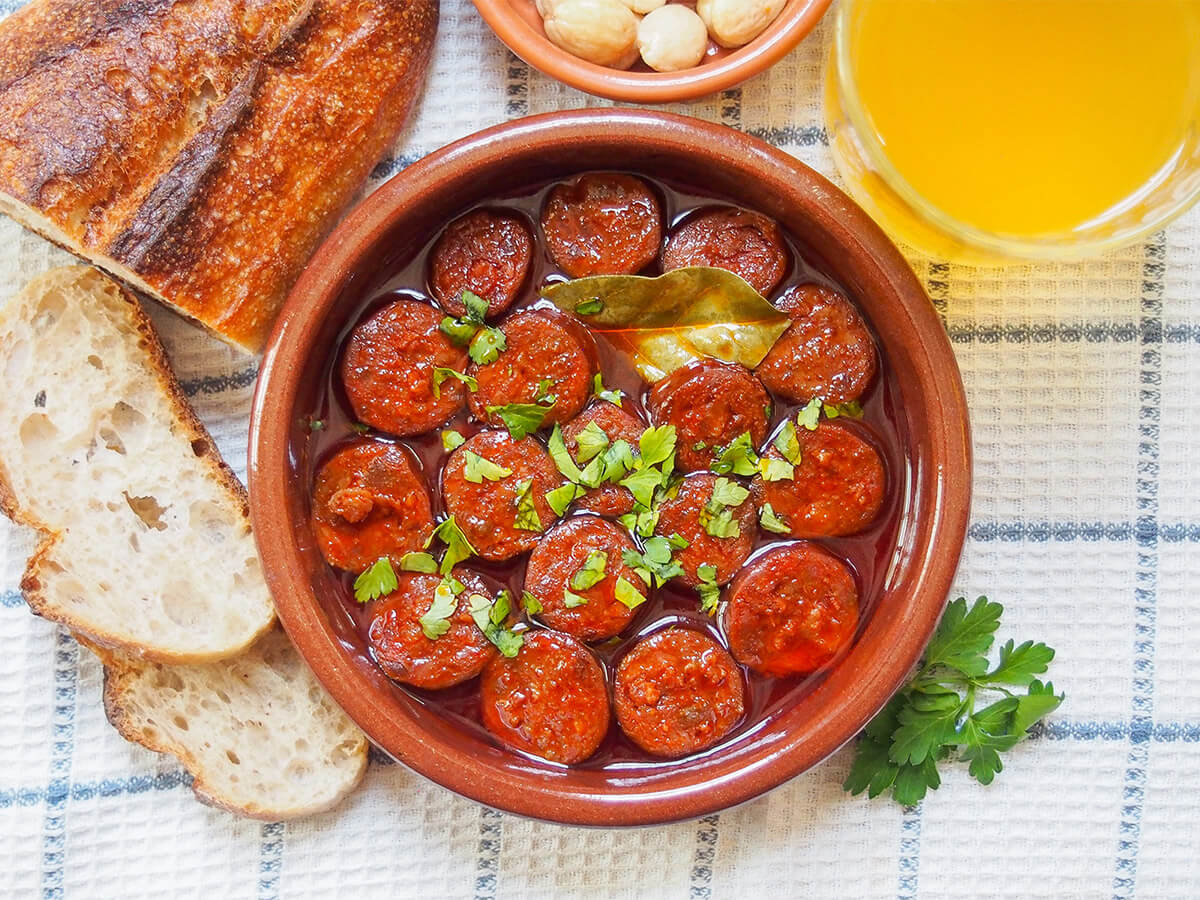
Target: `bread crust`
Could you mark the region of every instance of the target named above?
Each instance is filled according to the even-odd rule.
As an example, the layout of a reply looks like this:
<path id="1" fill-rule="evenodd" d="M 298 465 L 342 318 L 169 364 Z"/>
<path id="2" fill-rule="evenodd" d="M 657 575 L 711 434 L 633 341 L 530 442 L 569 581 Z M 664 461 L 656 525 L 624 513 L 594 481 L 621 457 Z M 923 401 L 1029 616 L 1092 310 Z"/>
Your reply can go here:
<path id="1" fill-rule="evenodd" d="M 37 290 L 56 281 L 97 280 L 99 289 L 111 286 L 125 303 L 147 366 L 159 389 L 172 406 L 175 420 L 213 480 L 223 488 L 237 505 L 239 514 L 249 526 L 249 503 L 246 489 L 222 457 L 210 434 L 196 415 L 171 369 L 164 349 L 151 321 L 130 291 L 94 269 L 84 266 L 67 266 L 52 270 L 31 281 L 25 290 Z M 173 653 L 132 644 L 118 635 L 99 630 L 53 606 L 44 594 L 39 574 L 45 565 L 53 563 L 54 550 L 61 534 L 22 507 L 12 488 L 4 461 L 0 459 L 0 510 L 14 522 L 34 529 L 40 535 L 37 547 L 27 563 L 20 585 L 24 599 L 34 614 L 65 626 L 97 646 L 116 649 L 144 658 L 173 663 L 201 662 L 213 658 L 189 653 Z M 241 645 L 229 648 L 217 658 L 233 655 L 246 649 L 270 629 L 276 620 L 273 615 Z M 10 313 L 8 307 L 0 316 L 0 325 Z"/>
<path id="2" fill-rule="evenodd" d="M 420 88 L 436 28 L 437 0 L 215 0 L 199 4 L 154 0 L 133 4 L 116 0 L 39 0 L 0 24 L 0 191 L 16 218 L 248 351 L 259 351 L 290 286 L 315 248 L 399 133 Z"/>

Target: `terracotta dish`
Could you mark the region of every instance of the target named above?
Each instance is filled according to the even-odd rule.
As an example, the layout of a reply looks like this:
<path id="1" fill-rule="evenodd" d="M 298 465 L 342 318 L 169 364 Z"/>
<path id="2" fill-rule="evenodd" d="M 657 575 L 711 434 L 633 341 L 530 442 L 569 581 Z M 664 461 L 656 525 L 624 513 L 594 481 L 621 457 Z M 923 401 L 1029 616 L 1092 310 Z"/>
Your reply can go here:
<path id="1" fill-rule="evenodd" d="M 640 62 L 629 71 L 606 67 L 585 61 L 558 47 L 547 38 L 542 19 L 533 0 L 474 0 L 478 12 L 512 52 L 547 75 L 585 92 L 619 101 L 648 104 L 674 102 L 698 98 L 735 86 L 775 64 L 794 48 L 816 25 L 832 0 L 789 0 L 774 21 L 759 35 L 746 45 L 736 49 L 723 48 L 712 42 L 702 62 L 694 68 L 668 73 L 654 72 Z"/>
<path id="2" fill-rule="evenodd" d="M 253 519 L 267 576 L 283 624 L 319 679 L 372 740 L 390 755 L 461 795 L 520 814 L 572 824 L 633 825 L 694 818 L 749 800 L 814 765 L 852 738 L 900 685 L 933 631 L 956 570 L 968 520 L 971 477 L 969 426 L 962 384 L 949 343 L 930 302 L 900 254 L 863 211 L 821 177 L 771 146 L 724 127 L 678 116 L 622 110 L 559 113 L 511 122 L 455 143 L 408 168 L 365 200 L 325 242 L 290 296 L 263 361 L 250 431 L 250 488 Z M 878 557 L 857 635 L 840 656 L 752 724 L 707 750 L 672 760 L 600 756 L 569 767 L 512 751 L 462 715 L 450 714 L 430 692 L 401 688 L 377 667 L 347 605 L 346 578 L 326 563 L 309 521 L 314 463 L 313 412 L 328 400 L 332 365 L 350 330 L 381 293 L 410 286 L 414 262 L 452 221 L 474 207 L 589 171 L 610 169 L 615 159 L 625 171 L 684 194 L 688 185 L 777 221 L 807 266 L 844 290 L 866 319 L 879 350 L 894 451 L 889 450 L 889 543 Z M 634 617 L 632 631 L 646 631 Z"/>

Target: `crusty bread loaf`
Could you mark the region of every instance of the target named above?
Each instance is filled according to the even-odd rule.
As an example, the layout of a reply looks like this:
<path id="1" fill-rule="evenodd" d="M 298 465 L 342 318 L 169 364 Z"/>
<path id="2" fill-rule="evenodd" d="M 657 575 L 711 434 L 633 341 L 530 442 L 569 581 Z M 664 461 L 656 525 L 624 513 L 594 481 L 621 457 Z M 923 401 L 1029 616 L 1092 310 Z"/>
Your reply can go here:
<path id="1" fill-rule="evenodd" d="M 194 776 L 193 788 L 201 800 L 254 818 L 287 819 L 332 807 L 361 781 L 367 761 L 367 740 L 324 691 L 280 629 L 273 629 L 250 649 L 228 660 L 192 665 L 163 665 L 100 650 L 105 667 L 104 704 L 110 721 L 123 736 L 156 751 L 173 753 Z"/>
<path id="2" fill-rule="evenodd" d="M 251 533 L 245 492 L 186 403 L 149 321 L 130 294 L 94 268 L 61 267 L 36 278 L 0 312 L 0 370 L 5 376 L 5 399 L 0 404 L 0 505 L 12 519 L 37 529 L 42 537 L 21 584 L 32 611 L 69 626 L 95 643 L 152 659 L 177 662 L 221 659 L 245 649 L 272 624 L 274 613 Z"/>
<path id="3" fill-rule="evenodd" d="M 0 23 L 0 211 L 188 315 L 232 343 L 252 351 L 260 349 L 288 290 L 313 250 L 383 153 L 393 144 L 421 85 L 436 28 L 437 0 L 215 0 L 200 3 L 178 0 L 36 0 Z"/>

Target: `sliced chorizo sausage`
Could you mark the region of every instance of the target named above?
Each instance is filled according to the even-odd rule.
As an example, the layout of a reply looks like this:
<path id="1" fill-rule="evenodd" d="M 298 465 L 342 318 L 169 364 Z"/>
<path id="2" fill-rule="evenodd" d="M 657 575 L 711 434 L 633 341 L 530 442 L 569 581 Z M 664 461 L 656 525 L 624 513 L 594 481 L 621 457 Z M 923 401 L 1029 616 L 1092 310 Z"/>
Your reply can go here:
<path id="1" fill-rule="evenodd" d="M 463 291 L 471 291 L 488 302 L 489 315 L 499 314 L 511 305 L 527 278 L 533 246 L 528 229 L 517 215 L 496 211 L 476 210 L 452 222 L 440 236 L 432 251 L 429 276 L 431 293 L 444 310 L 455 316 L 462 316 L 466 310 L 461 298 Z"/>
<path id="2" fill-rule="evenodd" d="M 776 394 L 799 403 L 806 403 L 815 397 L 834 405 L 856 400 L 863 394 L 874 376 L 877 364 L 874 342 L 863 320 L 851 302 L 838 292 L 815 284 L 806 284 L 789 289 L 774 305 L 791 316 L 792 322 L 755 370 L 763 385 Z"/>
<path id="3" fill-rule="evenodd" d="M 524 591 L 535 600 L 539 609 L 534 615 L 548 626 L 586 641 L 608 638 L 620 633 L 633 618 L 634 609 L 618 598 L 617 584 L 622 578 L 644 596 L 647 586 L 632 568 L 623 562 L 623 553 L 636 551 L 636 547 L 626 533 L 608 521 L 594 516 L 577 516 L 556 524 L 542 538 L 529 557 L 524 583 Z M 529 613 L 528 597 L 522 596 Z"/>
<path id="4" fill-rule="evenodd" d="M 884 501 L 886 482 L 885 470 L 879 453 L 857 430 L 838 422 L 822 421 L 816 430 L 796 429 L 801 461 L 793 467 L 791 479 L 765 481 L 760 477 L 755 478 L 753 488 L 761 505 L 767 503 L 788 528 L 791 537 L 802 538 L 833 537 L 855 534 L 867 528 L 877 517 Z M 767 459 L 785 460 L 778 447 L 771 446 L 762 456 Z"/>
<path id="5" fill-rule="evenodd" d="M 506 431 L 487 430 L 472 436 L 451 454 L 442 472 L 442 490 L 446 511 L 451 514 L 480 557 L 496 561 L 507 559 L 532 548 L 557 517 L 544 495 L 562 484 L 562 478 L 546 450 L 530 436 L 516 442 Z"/>
<path id="6" fill-rule="evenodd" d="M 566 634 L 538 629 L 526 633 L 523 645 L 514 658 L 496 657 L 483 671 L 480 684 L 481 715 L 484 727 L 504 744 L 549 760 L 569 765 L 581 762 L 594 753 L 606 735 L 610 720 L 610 707 L 604 671 L 595 657 L 585 646 Z"/>
<path id="7" fill-rule="evenodd" d="M 724 617 L 725 632 L 735 659 L 765 676 L 784 677 L 813 673 L 828 663 L 853 637 L 859 618 L 858 592 L 853 576 L 845 563 L 815 545 L 801 542 L 770 550 L 747 565 L 730 586 Z"/>
<path id="8" fill-rule="evenodd" d="M 541 224 L 549 252 L 556 265 L 571 278 L 607 274 L 635 274 L 648 265 L 658 256 L 662 233 L 662 215 L 658 199 L 648 184 L 633 175 L 615 174 L 588 174 L 554 187 L 549 193 L 541 215 Z"/>
<path id="9" fill-rule="evenodd" d="M 590 333 L 571 317 L 550 309 L 518 311 L 501 324 L 507 346 L 494 361 L 483 365 L 472 364 L 468 372 L 477 381 L 478 389 L 470 395 L 471 410 L 476 417 L 491 424 L 502 424 L 501 415 L 493 409 L 512 404 L 537 404 L 548 408 L 542 420 L 543 425 L 566 422 L 580 412 L 588 400 L 597 363 L 596 347 Z"/>
<path id="10" fill-rule="evenodd" d="M 716 568 L 714 582 L 724 584 L 731 579 L 751 553 L 757 536 L 757 516 L 753 501 L 748 497 L 739 505 L 722 509 L 712 501 L 719 477 L 705 473 L 696 473 L 683 479 L 676 494 L 661 503 L 655 533 L 664 537 L 678 535 L 688 542 L 686 547 L 674 551 L 673 558 L 684 571 L 678 579 L 688 586 L 694 587 L 701 583 L 699 567 L 707 564 Z M 726 532 L 733 532 L 728 536 L 720 536 Z"/>
<path id="11" fill-rule="evenodd" d="M 481 594 L 490 601 L 494 598 L 484 582 L 475 574 L 456 567 L 453 574 L 464 588 L 457 596 L 457 604 L 448 618 L 449 627 L 436 638 L 431 638 L 422 626 L 420 619 L 430 613 L 439 590 L 450 591 L 449 582 L 444 587 L 441 575 L 398 573 L 398 586 L 396 590 L 372 602 L 369 612 L 368 634 L 370 651 L 380 668 L 393 680 L 421 688 L 433 690 L 450 687 L 477 676 L 486 664 L 497 655 L 496 649 L 477 626 L 470 612 L 470 597 Z"/>
<path id="12" fill-rule="evenodd" d="M 707 359 L 682 367 L 656 383 L 648 395 L 648 406 L 651 417 L 656 424 L 676 426 L 676 467 L 686 471 L 697 471 L 709 468 L 720 450 L 745 433 L 749 433 L 752 444 L 757 447 L 766 437 L 771 409 L 771 400 L 765 388 L 749 370 L 739 364 Z"/>
<path id="13" fill-rule="evenodd" d="M 454 345 L 438 328 L 444 315 L 438 310 L 417 300 L 399 299 L 381 308 L 355 327 L 347 342 L 340 368 L 341 380 L 354 414 L 362 422 L 395 435 L 406 436 L 420 434 L 441 425 L 465 405 L 467 390 L 457 379 L 448 379 L 438 386 L 434 380 L 434 369 L 442 367 L 464 372 L 468 361 L 467 351 Z"/>
<path id="14" fill-rule="evenodd" d="M 565 445 L 577 463 L 582 467 L 587 462 L 580 459 L 579 444 L 579 435 L 592 424 L 604 432 L 610 444 L 623 440 L 627 442 L 633 451 L 637 452 L 640 438 L 646 426 L 637 418 L 623 409 L 607 401 L 597 400 L 564 426 L 562 430 Z M 633 508 L 634 498 L 628 488 L 607 482 L 588 491 L 575 501 L 578 508 L 602 515 L 617 516 L 630 512 Z"/>
<path id="15" fill-rule="evenodd" d="M 314 484 L 311 524 L 322 554 L 332 566 L 360 573 L 384 556 L 397 561 L 407 552 L 419 550 L 432 532 L 433 524 L 430 496 L 408 453 L 400 446 L 374 441 L 357 441 L 337 449 L 319 468 Z"/>
<path id="16" fill-rule="evenodd" d="M 640 641 L 621 659 L 615 675 L 614 702 L 618 724 L 630 739 L 649 754 L 667 758 L 681 757 L 710 747 L 730 732 L 744 715 L 744 692 L 741 673 L 730 654 L 709 636 L 691 629 L 673 628 L 658 632 Z"/>
<path id="17" fill-rule="evenodd" d="M 740 276 L 764 296 L 774 290 L 789 269 L 790 260 L 780 230 L 775 222 L 757 213 L 730 207 L 719 207 L 691 216 L 670 235 L 663 253 L 663 271 L 692 266 L 707 266 L 725 269 Z"/>

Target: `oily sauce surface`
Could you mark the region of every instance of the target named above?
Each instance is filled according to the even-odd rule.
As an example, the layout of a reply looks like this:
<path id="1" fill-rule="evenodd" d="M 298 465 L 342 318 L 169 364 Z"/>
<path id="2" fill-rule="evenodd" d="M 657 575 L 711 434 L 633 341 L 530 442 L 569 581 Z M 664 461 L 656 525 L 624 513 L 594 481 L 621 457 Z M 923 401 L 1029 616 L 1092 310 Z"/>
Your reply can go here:
<path id="1" fill-rule="evenodd" d="M 435 516 L 445 514 L 439 476 L 448 456 L 440 439 L 441 428 L 455 428 L 465 439 L 485 428 L 465 410 L 434 431 L 402 440 L 356 424 L 337 372 L 346 337 L 356 324 L 379 307 L 403 296 L 431 303 L 428 287 L 429 253 L 441 232 L 432 232 L 417 251 L 397 261 L 348 320 L 324 365 L 324 394 L 310 416 L 323 426 L 311 432 L 302 472 L 309 486 L 324 460 L 346 442 L 364 437 L 400 445 L 410 454 L 429 491 Z M 851 536 L 814 541 L 850 565 L 860 596 L 859 634 L 871 615 L 896 555 L 907 468 L 901 430 L 900 393 L 881 345 L 875 341 L 881 367 L 875 381 L 860 399 L 864 417 L 887 471 L 886 497 L 878 517 L 866 531 Z M 621 658 L 641 637 L 677 623 L 701 630 L 729 649 L 717 616 L 711 618 L 700 611 L 696 592 L 671 585 L 647 591 L 648 600 L 638 608 L 628 627 L 616 639 L 588 644 L 605 667 L 611 691 L 612 676 Z M 501 209 L 523 215 L 535 242 L 529 277 L 509 310 L 552 305 L 538 296 L 538 288 L 567 278 L 551 261 L 537 222 L 544 199 L 556 182 L 538 184 L 458 211 L 455 217 L 476 209 Z M 720 742 L 687 759 L 710 755 L 743 739 L 812 690 L 824 677 L 824 671 L 800 678 L 776 679 L 742 668 L 746 688 L 744 717 Z M 404 692 L 490 744 L 499 744 L 481 724 L 478 679 L 445 690 L 425 691 L 393 683 L 393 690 Z M 624 409 L 649 422 L 644 403 L 649 389 L 624 353 L 614 348 L 601 333 L 594 333 L 605 387 L 625 392 Z M 623 734 L 614 720 L 599 750 L 579 768 L 618 769 L 633 764 L 649 768 L 677 765 L 680 761 L 651 758 Z M 701 193 L 638 173 L 660 196 L 667 233 L 691 211 L 718 203 L 737 203 L 734 199 Z M 782 232 L 792 265 L 769 299 L 776 298 L 793 285 L 815 283 L 834 288 L 855 301 L 853 294 L 810 264 L 811 254 L 786 231 Z M 498 564 L 472 557 L 465 565 L 482 576 L 495 589 L 507 588 L 515 601 L 521 594 L 528 553 Z M 369 662 L 366 607 L 355 602 L 352 588 L 354 573 L 338 572 L 339 597 L 336 607 L 325 610 L 332 617 L 352 621 L 360 637 L 364 664 Z M 790 537 L 760 531 L 751 561 L 768 548 L 792 542 Z M 770 434 L 800 407 L 775 397 Z M 639 274 L 660 275 L 657 261 Z M 558 765 L 530 755 L 529 759 L 546 766 Z M 568 516 L 588 513 L 569 511 Z"/>

